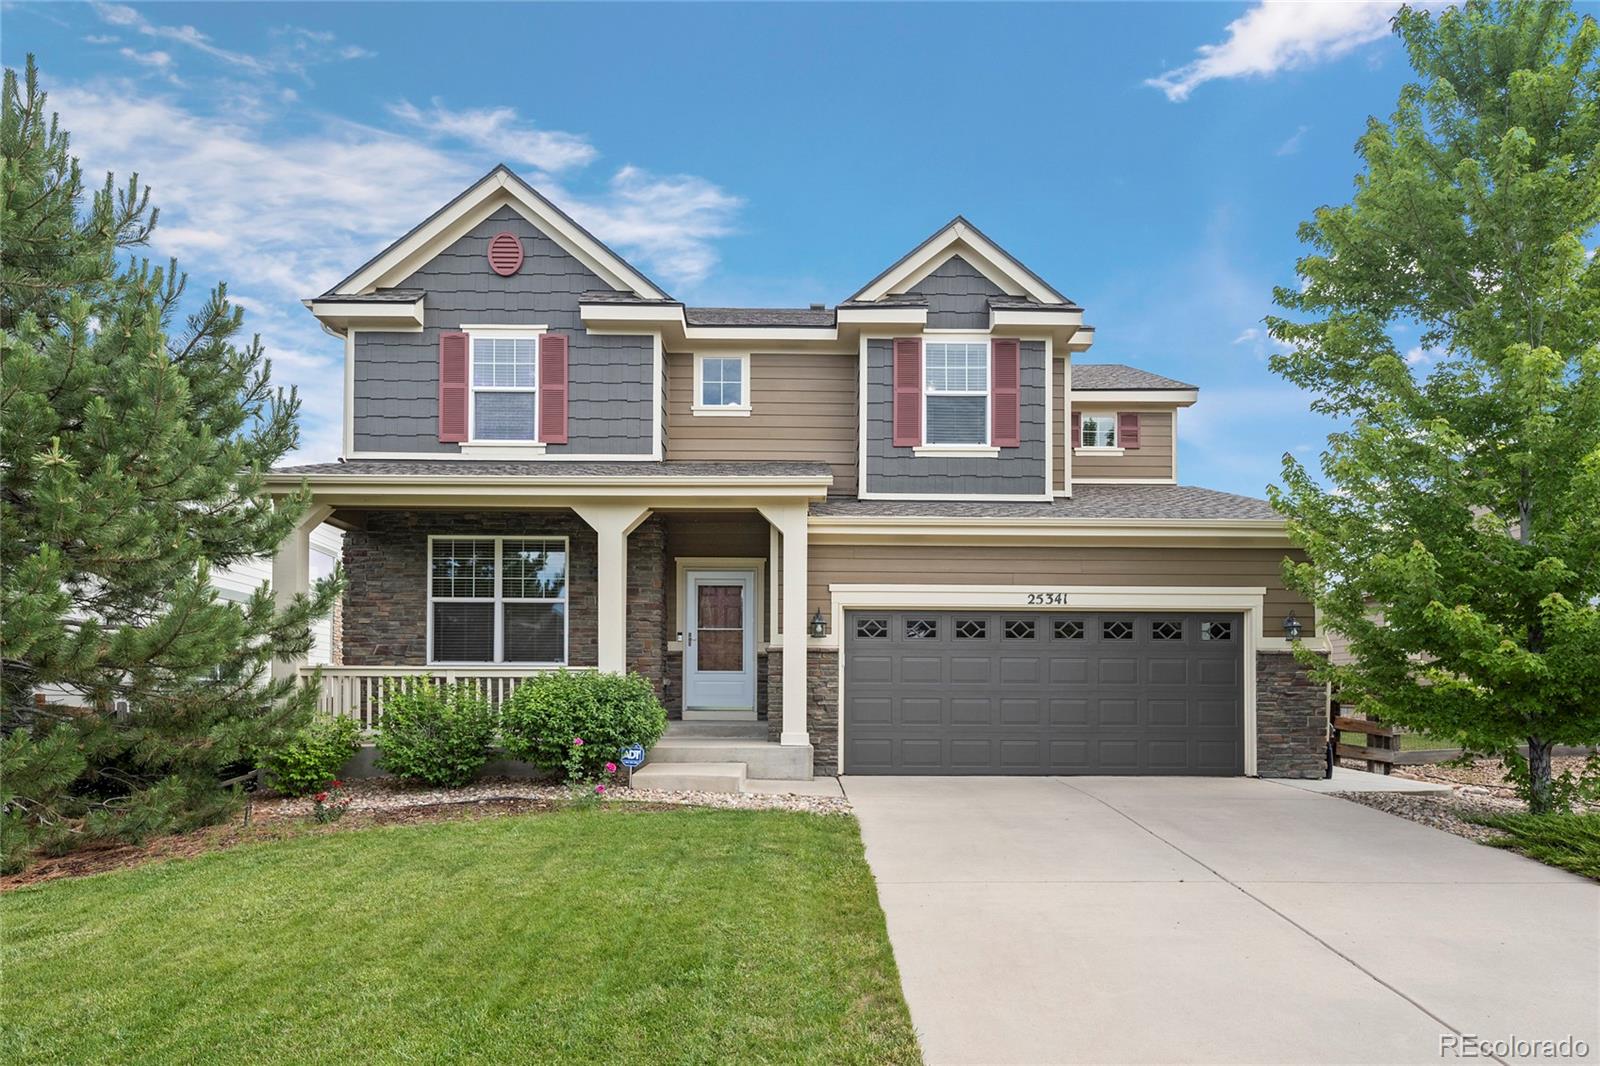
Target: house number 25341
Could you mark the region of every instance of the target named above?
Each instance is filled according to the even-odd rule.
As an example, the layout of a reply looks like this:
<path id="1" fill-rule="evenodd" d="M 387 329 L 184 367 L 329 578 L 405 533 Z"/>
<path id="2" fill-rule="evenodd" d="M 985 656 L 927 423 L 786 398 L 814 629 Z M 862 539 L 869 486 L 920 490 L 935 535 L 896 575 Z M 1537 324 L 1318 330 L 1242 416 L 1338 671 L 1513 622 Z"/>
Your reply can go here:
<path id="1" fill-rule="evenodd" d="M 1029 592 L 1027 596 L 1027 604 L 1037 606 L 1065 606 L 1068 602 L 1067 594 L 1062 592 Z"/>

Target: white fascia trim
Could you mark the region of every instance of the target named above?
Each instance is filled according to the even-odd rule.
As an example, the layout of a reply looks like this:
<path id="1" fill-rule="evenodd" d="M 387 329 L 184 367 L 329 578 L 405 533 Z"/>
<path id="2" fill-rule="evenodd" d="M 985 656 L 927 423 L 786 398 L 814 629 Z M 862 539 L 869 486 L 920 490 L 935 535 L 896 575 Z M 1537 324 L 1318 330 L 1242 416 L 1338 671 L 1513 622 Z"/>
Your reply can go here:
<path id="1" fill-rule="evenodd" d="M 1076 610 L 1211 611 L 1244 614 L 1240 644 L 1242 659 L 1244 774 L 1253 777 L 1257 771 L 1256 650 L 1276 650 L 1270 638 L 1263 638 L 1265 587 L 1102 586 L 998 586 L 893 584 L 829 584 L 831 636 L 810 646 L 837 650 L 842 646 L 846 611 L 913 609 L 944 610 Z M 844 668 L 846 656 L 838 655 L 838 709 L 842 710 L 846 699 Z M 1059 593 L 1069 598 L 1067 604 L 1028 604 L 1029 596 Z M 843 773 L 844 714 L 837 714 L 838 730 L 839 771 Z"/>
<path id="2" fill-rule="evenodd" d="M 398 303 L 391 301 L 378 301 L 363 303 L 307 300 L 304 304 L 318 320 L 331 329 L 342 332 L 355 328 L 393 332 L 421 332 L 424 325 L 423 297 L 409 303 Z"/>
<path id="3" fill-rule="evenodd" d="M 1051 497 L 1047 494 L 1026 495 L 1004 494 L 940 494 L 860 491 L 857 495 L 857 499 L 868 500 L 948 501 L 1027 502 L 1047 502 Z"/>
<path id="4" fill-rule="evenodd" d="M 1082 324 L 1082 312 L 1065 312 L 1061 311 L 1045 312 L 997 308 L 991 311 L 992 330 L 1013 328 L 1074 329 Z"/>
<path id="5" fill-rule="evenodd" d="M 353 451 L 346 455 L 347 459 L 437 461 L 450 461 L 465 460 L 471 458 L 458 452 L 442 452 L 438 453 L 422 452 Z M 661 461 L 659 456 L 643 453 L 610 454 L 600 453 L 574 453 L 562 452 L 528 457 L 534 460 L 542 459 L 552 461 L 654 462 Z"/>
<path id="6" fill-rule="evenodd" d="M 904 325 L 925 328 L 928 312 L 927 307 L 891 307 L 889 308 L 842 308 L 837 311 L 837 318 L 839 325 Z"/>
<path id="7" fill-rule="evenodd" d="M 1163 406 L 1170 405 L 1189 406 L 1197 402 L 1199 390 L 1089 390 L 1079 388 L 1075 394 L 1081 407 L 1134 404 Z"/>
<path id="8" fill-rule="evenodd" d="M 506 204 L 517 207 L 533 224 L 613 287 L 655 300 L 668 297 L 625 262 L 577 228 L 574 223 L 546 209 L 525 187 L 498 169 L 460 198 L 453 210 L 443 213 L 352 278 L 339 292 L 360 293 L 393 281 L 390 274 L 409 275 L 409 262 L 456 238 Z M 471 223 L 463 227 L 461 223 L 469 218 Z"/>
<path id="9" fill-rule="evenodd" d="M 1102 477 L 1079 477 L 1077 483 L 1084 484 L 1175 484 L 1175 478 L 1168 477 L 1156 478 Z"/>
<path id="10" fill-rule="evenodd" d="M 853 299 L 874 300 L 915 284 L 954 255 L 958 254 L 1010 295 L 1028 295 L 1046 304 L 1058 305 L 1062 302 L 1059 296 L 1031 278 L 1025 267 L 965 224 L 959 220 L 926 243 L 920 252 L 855 295 Z M 969 251 L 984 262 L 976 262 Z"/>
<path id="11" fill-rule="evenodd" d="M 978 445 L 929 444 L 913 446 L 913 455 L 919 457 L 950 457 L 997 458 L 1000 454 L 1000 448 L 996 446 Z"/>
<path id="12" fill-rule="evenodd" d="M 746 477 L 447 475 L 316 475 L 272 474 L 266 478 L 269 492 L 288 494 L 307 484 L 318 499 L 342 506 L 395 506 L 462 500 L 536 501 L 562 507 L 560 500 L 586 501 L 622 498 L 635 501 L 692 499 L 703 509 L 749 508 L 752 501 L 800 502 L 824 497 L 832 475 L 760 478 Z"/>
<path id="13" fill-rule="evenodd" d="M 546 456 L 546 446 L 544 442 L 535 442 L 513 443 L 482 441 L 470 441 L 462 443 L 460 455 L 463 459 L 531 460 Z"/>
<path id="14" fill-rule="evenodd" d="M 989 516 L 977 517 L 882 516 L 846 516 L 812 515 L 807 524 L 813 534 L 857 534 L 1007 538 L 1019 536 L 1065 536 L 1086 533 L 1119 536 L 1131 535 L 1182 538 L 1193 536 L 1277 537 L 1289 544 L 1282 520 L 1233 520 L 1217 519 L 1159 520 Z"/>

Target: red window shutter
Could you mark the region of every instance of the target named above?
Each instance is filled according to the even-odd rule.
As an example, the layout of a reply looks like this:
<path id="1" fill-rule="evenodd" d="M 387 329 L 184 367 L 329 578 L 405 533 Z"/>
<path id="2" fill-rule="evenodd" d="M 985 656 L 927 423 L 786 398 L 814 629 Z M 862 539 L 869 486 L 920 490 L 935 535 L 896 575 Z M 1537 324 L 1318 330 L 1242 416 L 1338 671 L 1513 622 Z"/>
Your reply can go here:
<path id="1" fill-rule="evenodd" d="M 1071 442 L 1070 447 L 1075 448 L 1081 447 L 1082 435 L 1082 413 L 1074 411 L 1071 417 Z"/>
<path id="2" fill-rule="evenodd" d="M 1013 339 L 997 339 L 992 342 L 991 362 L 992 422 L 991 444 L 997 447 L 1020 447 L 1020 341 Z"/>
<path id="3" fill-rule="evenodd" d="M 442 442 L 465 442 L 468 436 L 468 406 L 470 399 L 469 372 L 469 336 L 464 332 L 444 332 L 439 337 L 439 424 L 438 439 Z"/>
<path id="4" fill-rule="evenodd" d="M 546 333 L 541 336 L 539 346 L 539 375 L 538 380 L 540 440 L 546 443 L 568 443 L 568 339 L 565 335 Z"/>
<path id="5" fill-rule="evenodd" d="M 922 444 L 922 343 L 920 338 L 898 338 L 893 343 L 893 445 L 897 447 L 916 446 Z"/>
<path id="6" fill-rule="evenodd" d="M 1140 448 L 1140 415 L 1136 412 L 1123 412 L 1118 414 L 1117 445 L 1126 450 L 1133 450 Z"/>

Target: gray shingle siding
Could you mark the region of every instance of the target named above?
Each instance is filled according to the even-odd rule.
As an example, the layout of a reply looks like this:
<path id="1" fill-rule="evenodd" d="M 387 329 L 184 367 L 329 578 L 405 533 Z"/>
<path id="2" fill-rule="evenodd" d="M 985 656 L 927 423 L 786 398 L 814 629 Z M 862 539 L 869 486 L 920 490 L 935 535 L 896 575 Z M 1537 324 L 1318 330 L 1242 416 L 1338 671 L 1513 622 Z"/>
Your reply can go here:
<path id="1" fill-rule="evenodd" d="M 356 451 L 455 453 L 460 447 L 438 442 L 438 334 L 466 323 L 545 325 L 569 335 L 569 443 L 548 446 L 549 454 L 648 454 L 652 449 L 653 340 L 646 336 L 591 336 L 583 330 L 578 308 L 580 294 L 605 287 L 606 283 L 511 207 L 500 209 L 395 287 L 425 290 L 425 324 L 422 333 L 357 332 L 355 353 L 354 434 Z M 504 279 L 489 269 L 486 259 L 488 240 L 505 230 L 521 237 L 526 257 L 519 273 Z"/>
<path id="2" fill-rule="evenodd" d="M 867 453 L 864 485 L 867 492 L 936 495 L 948 494 L 1019 495 L 1042 496 L 1046 491 L 1046 381 L 1043 341 L 1021 342 L 1020 448 L 1003 448 L 998 458 L 944 458 L 914 455 L 912 448 L 893 446 L 892 340 L 868 341 Z"/>
<path id="3" fill-rule="evenodd" d="M 926 326 L 936 329 L 965 329 L 988 330 L 990 323 L 989 297 L 1004 294 L 1001 289 L 959 256 L 954 256 L 907 291 L 927 297 L 929 310 Z"/>

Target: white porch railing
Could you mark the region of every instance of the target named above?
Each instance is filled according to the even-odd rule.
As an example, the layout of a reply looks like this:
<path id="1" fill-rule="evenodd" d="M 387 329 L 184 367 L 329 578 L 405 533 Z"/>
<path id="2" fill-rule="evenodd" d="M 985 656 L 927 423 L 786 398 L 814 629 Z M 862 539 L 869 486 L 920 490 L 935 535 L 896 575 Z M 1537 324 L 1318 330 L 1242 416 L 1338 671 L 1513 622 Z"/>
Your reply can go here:
<path id="1" fill-rule="evenodd" d="M 374 731 L 381 721 L 384 700 L 388 692 L 413 688 L 419 685 L 433 685 L 466 682 L 476 687 L 493 706 L 497 707 L 523 682 L 539 674 L 554 672 L 557 668 L 505 666 L 346 666 L 322 665 L 318 707 L 322 712 L 354 719 L 364 733 Z M 301 676 L 310 677 L 316 668 L 304 667 Z M 592 667 L 568 667 L 575 671 L 592 671 Z"/>

